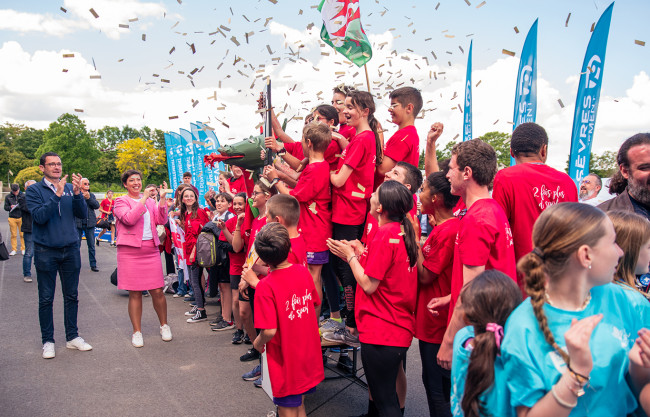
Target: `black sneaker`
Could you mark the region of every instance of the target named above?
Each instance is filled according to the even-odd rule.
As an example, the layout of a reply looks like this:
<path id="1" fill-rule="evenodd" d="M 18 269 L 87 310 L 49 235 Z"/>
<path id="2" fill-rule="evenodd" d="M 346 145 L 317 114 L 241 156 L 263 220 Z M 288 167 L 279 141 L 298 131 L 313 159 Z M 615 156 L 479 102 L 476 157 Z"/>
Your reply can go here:
<path id="1" fill-rule="evenodd" d="M 216 325 L 211 327 L 211 330 L 216 332 L 221 331 L 229 330 L 235 327 L 235 326 L 234 322 L 228 322 L 224 320 L 223 320 Z"/>
<path id="2" fill-rule="evenodd" d="M 233 334 L 232 340 L 232 344 L 240 344 L 243 342 L 244 338 L 244 334 L 243 330 L 239 329 L 237 329 Z"/>
<path id="3" fill-rule="evenodd" d="M 205 310 L 204 309 L 202 310 L 197 310 L 195 315 L 186 320 L 189 323 L 194 323 L 207 320 L 207 314 Z"/>
<path id="4" fill-rule="evenodd" d="M 240 357 L 240 361 L 245 362 L 250 361 L 257 360 L 260 358 L 260 354 L 255 348 L 251 348 L 248 352 Z"/>
<path id="5" fill-rule="evenodd" d="M 339 356 L 339 359 L 337 364 L 337 368 L 338 368 L 345 371 L 349 373 L 353 373 L 353 363 L 349 356 Z"/>
<path id="6" fill-rule="evenodd" d="M 244 338 L 244 344 L 248 345 L 252 345 L 252 341 L 251 341 L 249 336 L 247 333 Z"/>

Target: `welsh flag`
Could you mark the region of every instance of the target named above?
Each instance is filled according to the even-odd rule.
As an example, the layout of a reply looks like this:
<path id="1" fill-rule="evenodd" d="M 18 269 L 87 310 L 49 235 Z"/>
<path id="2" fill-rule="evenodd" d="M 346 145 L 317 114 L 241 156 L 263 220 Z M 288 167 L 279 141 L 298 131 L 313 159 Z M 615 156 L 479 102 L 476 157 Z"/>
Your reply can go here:
<path id="1" fill-rule="evenodd" d="M 359 0 L 322 0 L 318 9 L 322 13 L 323 25 L 320 36 L 323 41 L 328 44 L 355 64 L 360 67 L 370 60 L 372 56 L 372 50 L 368 39 L 362 27 L 360 19 Z"/>

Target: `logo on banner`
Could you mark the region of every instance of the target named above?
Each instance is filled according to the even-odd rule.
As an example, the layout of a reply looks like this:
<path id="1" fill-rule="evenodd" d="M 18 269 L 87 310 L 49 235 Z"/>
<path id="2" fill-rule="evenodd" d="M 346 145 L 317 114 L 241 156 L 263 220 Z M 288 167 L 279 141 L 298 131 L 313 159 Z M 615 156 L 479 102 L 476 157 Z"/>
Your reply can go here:
<path id="1" fill-rule="evenodd" d="M 533 76 L 532 78 L 533 68 L 529 65 L 525 65 L 522 69 L 519 81 L 520 96 L 524 96 L 530 94 L 530 89 L 532 86 Z"/>
<path id="2" fill-rule="evenodd" d="M 587 73 L 585 79 L 585 87 L 589 89 L 596 87 L 600 78 L 602 65 L 602 61 L 598 55 L 592 56 L 587 65 Z"/>

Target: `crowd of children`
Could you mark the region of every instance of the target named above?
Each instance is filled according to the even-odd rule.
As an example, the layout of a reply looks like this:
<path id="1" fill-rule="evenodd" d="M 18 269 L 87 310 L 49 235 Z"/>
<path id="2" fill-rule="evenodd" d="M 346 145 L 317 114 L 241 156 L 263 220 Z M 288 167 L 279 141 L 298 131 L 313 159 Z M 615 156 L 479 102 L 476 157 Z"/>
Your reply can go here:
<path id="1" fill-rule="evenodd" d="M 220 176 L 219 190 L 206 193 L 207 208 L 198 207 L 199 196 L 191 185 L 183 184 L 177 188 L 175 206 L 169 213 L 186 234 L 183 251 L 188 267 L 193 304 L 187 322 L 206 321 L 204 270 L 196 258 L 200 233 L 213 233 L 217 242 L 217 263 L 208 267 L 207 284 L 211 297 L 220 292 L 221 316 L 210 323 L 213 331 L 234 330 L 232 344 L 253 343 L 241 361 L 257 361 L 266 349 L 273 399 L 281 416 L 306 416 L 303 400 L 324 378 L 321 340 L 359 348 L 369 392 L 367 415 L 372 416 L 401 416 L 405 411 L 407 351 L 417 337 L 430 416 L 644 415 L 650 402 L 650 333 L 645 329 L 650 321 L 650 305 L 639 289 L 638 275 L 647 273 L 650 260 L 650 221 L 639 215 L 616 211 L 606 214 L 598 208 L 577 202 L 577 188 L 568 176 L 545 165 L 549 137 L 541 126 L 525 122 L 514 130 L 510 149 L 517 165 L 498 171 L 495 149 L 478 138 L 454 145 L 450 161 L 436 161 L 436 142 L 443 130 L 442 123 L 433 124 L 425 142 L 425 178 L 417 167 L 420 155 L 418 134 L 413 123 L 423 105 L 419 91 L 409 86 L 391 92 L 389 114 L 398 131 L 384 143 L 372 94 L 342 86 L 334 88 L 332 104 L 317 106 L 306 122 L 299 142 L 289 138 L 273 115 L 274 137 L 265 138 L 265 146 L 279 155 L 252 184 L 252 175 L 235 166 Z M 242 376 L 261 387 L 261 364 Z M 349 366 L 349 359 L 341 353 L 340 365 Z M 419 216 L 427 218 L 422 229 Z"/>

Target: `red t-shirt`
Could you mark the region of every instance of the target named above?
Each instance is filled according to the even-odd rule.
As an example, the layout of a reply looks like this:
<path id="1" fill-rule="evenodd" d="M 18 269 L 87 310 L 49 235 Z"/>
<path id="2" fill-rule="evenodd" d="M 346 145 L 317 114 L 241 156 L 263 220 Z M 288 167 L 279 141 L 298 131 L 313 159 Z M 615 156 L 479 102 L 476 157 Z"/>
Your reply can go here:
<path id="1" fill-rule="evenodd" d="M 561 202 L 578 202 L 578 194 L 576 186 L 572 179 L 565 173 L 554 169 L 542 163 L 523 163 L 500 170 L 495 177 L 492 197 L 502 206 L 512 228 L 515 252 L 515 259 L 518 260 L 533 249 L 532 240 L 532 231 L 534 223 L 544 209 Z"/>
<path id="2" fill-rule="evenodd" d="M 338 163 L 341 156 L 342 149 L 336 140 L 332 140 L 328 146 L 324 153 L 324 158 L 326 162 L 328 162 L 330 171 L 336 171 L 338 167 Z"/>
<path id="3" fill-rule="evenodd" d="M 367 213 L 366 220 L 364 230 L 362 236 L 361 241 L 364 245 L 368 245 L 371 241 L 372 242 L 379 227 L 378 220 L 369 213 Z"/>
<path id="4" fill-rule="evenodd" d="M 419 137 L 415 126 L 410 125 L 396 131 L 385 144 L 384 149 L 384 156 L 389 156 L 395 163 L 402 161 L 418 167 L 419 161 Z M 380 175 L 377 170 L 374 179 L 374 190 L 384 182 L 384 175 Z"/>
<path id="5" fill-rule="evenodd" d="M 338 166 L 339 171 L 345 164 L 351 168 L 352 172 L 346 182 L 340 187 L 334 187 L 332 200 L 333 204 L 333 222 L 346 225 L 358 225 L 363 223 L 367 212 L 367 203 L 372 193 L 373 179 L 375 168 L 376 151 L 374 133 L 369 130 L 357 134 L 350 142 L 344 151 Z"/>
<path id="6" fill-rule="evenodd" d="M 246 249 L 244 262 L 246 262 L 246 258 L 251 250 L 253 246 L 256 235 L 267 222 L 266 216 L 254 218 L 251 224 L 251 229 L 249 232 L 245 232 L 244 240 Z M 267 276 L 263 274 L 259 274 L 258 277 L 261 280 Z"/>
<path id="7" fill-rule="evenodd" d="M 107 198 L 103 200 L 102 200 L 100 204 L 101 209 L 108 212 L 112 214 L 113 209 L 115 202 L 115 200 L 110 200 Z M 103 219 L 107 217 L 108 216 L 107 214 L 102 212 L 100 218 Z"/>
<path id="8" fill-rule="evenodd" d="M 303 160 L 305 156 L 303 151 L 302 144 L 301 142 L 292 142 L 288 143 L 284 143 L 284 147 L 287 153 L 288 153 L 293 156 L 299 160 Z"/>
<path id="9" fill-rule="evenodd" d="M 326 240 L 332 237 L 331 211 L 329 207 L 331 200 L 331 188 L 329 174 L 329 164 L 325 161 L 309 164 L 301 174 L 295 188 L 289 192 L 300 202 L 300 213 L 299 228 L 303 234 L 307 251 L 312 252 L 319 252 L 328 250 Z"/>
<path id="10" fill-rule="evenodd" d="M 365 264 L 365 274 L 380 281 L 378 287 L 371 295 L 367 295 L 359 286 L 356 291 L 355 302 L 355 311 L 360 341 L 364 343 L 388 346 L 409 347 L 412 341 L 415 325 L 415 314 L 417 291 L 417 267 L 410 267 L 409 260 L 401 233 L 400 223 L 392 222 L 379 228 L 374 238 L 368 247 L 368 253 Z"/>
<path id="11" fill-rule="evenodd" d="M 195 261 L 190 256 L 196 244 L 199 233 L 200 234 L 201 230 L 206 223 L 210 221 L 210 220 L 204 210 L 199 209 L 196 214 L 197 214 L 196 218 L 191 218 L 191 216 L 186 214 L 185 219 L 183 220 L 185 227 L 185 242 L 183 245 L 185 255 L 187 260 L 191 263 Z"/>
<path id="12" fill-rule="evenodd" d="M 292 264 L 297 265 L 307 266 L 307 251 L 305 241 L 302 234 L 298 236 L 290 239 L 291 243 L 291 248 L 287 258 L 287 261 Z"/>
<path id="13" fill-rule="evenodd" d="M 418 294 L 415 323 L 415 337 L 425 342 L 438 344 L 442 343 L 448 320 L 448 308 L 440 309 L 438 317 L 433 315 L 427 310 L 427 303 L 433 298 L 445 297 L 451 293 L 451 283 L 453 267 L 453 258 L 455 243 L 459 222 L 458 218 L 452 218 L 433 228 L 429 237 L 422 247 L 424 261 L 422 266 L 439 276 L 431 284 L 427 285 L 418 284 Z"/>
<path id="14" fill-rule="evenodd" d="M 356 135 L 356 129 L 350 125 L 344 124 L 343 123 L 339 125 L 338 132 L 340 134 L 347 139 L 350 140 Z"/>
<path id="15" fill-rule="evenodd" d="M 231 193 L 236 194 L 242 192 L 247 192 L 246 184 L 244 178 L 246 174 L 245 170 L 244 173 L 238 178 L 231 177 L 229 180 L 229 184 L 231 192 Z"/>
<path id="16" fill-rule="evenodd" d="M 228 252 L 230 264 L 229 269 L 229 275 L 241 275 L 246 256 L 246 252 L 243 250 L 237 253 L 230 251 Z M 225 225 L 228 231 L 233 235 L 236 228 L 237 220 L 237 214 L 226 221 Z M 223 241 L 227 241 L 224 234 L 221 232 L 219 240 Z"/>
<path id="17" fill-rule="evenodd" d="M 516 267 L 512 234 L 509 223 L 501 206 L 492 198 L 478 199 L 460 220 L 458 232 L 455 242 L 454 259 L 451 290 L 451 300 L 449 310 L 449 319 L 451 319 L 452 313 L 464 283 L 463 278 L 463 265 L 472 266 L 480 266 L 485 265 L 486 270 L 495 269 L 504 273 L 516 281 Z"/>
<path id="18" fill-rule="evenodd" d="M 324 378 L 323 362 L 315 306 L 320 305 L 320 300 L 311 276 L 306 267 L 298 265 L 293 265 L 288 268 L 271 271 L 268 276 L 257 285 L 254 301 L 254 324 L 257 329 L 278 329 L 275 335 L 266 345 L 267 358 L 273 396 L 278 397 L 302 394 L 319 384 Z"/>
<path id="19" fill-rule="evenodd" d="M 254 190 L 255 182 L 252 171 L 244 170 L 243 169 L 243 173 L 242 177 L 244 178 L 247 196 L 251 197 Z"/>

